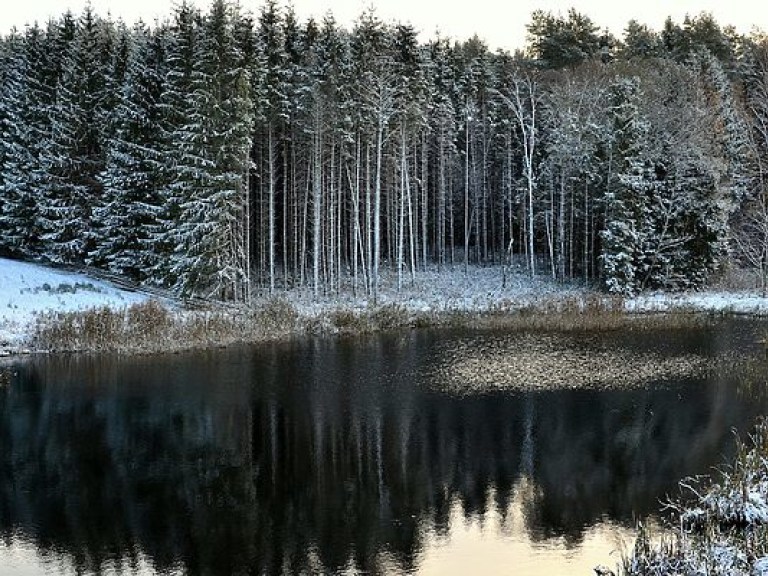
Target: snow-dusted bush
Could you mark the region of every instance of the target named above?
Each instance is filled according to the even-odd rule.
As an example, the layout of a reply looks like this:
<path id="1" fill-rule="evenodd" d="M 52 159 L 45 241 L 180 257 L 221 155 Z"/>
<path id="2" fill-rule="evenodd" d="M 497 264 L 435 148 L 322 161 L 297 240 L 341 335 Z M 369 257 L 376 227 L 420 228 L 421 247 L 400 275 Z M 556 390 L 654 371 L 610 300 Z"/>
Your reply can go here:
<path id="1" fill-rule="evenodd" d="M 624 559 L 621 572 L 628 576 L 651 576 L 673 574 L 696 576 L 701 575 L 743 576 L 768 575 L 768 421 L 760 420 L 747 442 L 739 440 L 735 459 L 731 465 L 720 470 L 715 478 L 689 479 L 681 482 L 684 497 L 668 505 L 675 513 L 677 521 L 668 538 L 659 544 L 652 544 L 646 531 L 641 527 L 632 553 Z"/>
<path id="2" fill-rule="evenodd" d="M 397 304 L 392 304 L 375 308 L 371 314 L 371 320 L 378 329 L 383 330 L 389 330 L 410 325 L 412 320 L 411 315 L 405 307 Z"/>
<path id="3" fill-rule="evenodd" d="M 275 297 L 270 299 L 260 307 L 255 309 L 253 321 L 258 325 L 259 323 L 264 328 L 265 332 L 292 329 L 295 325 L 298 319 L 299 315 L 295 307 L 286 299 L 282 297 Z"/>

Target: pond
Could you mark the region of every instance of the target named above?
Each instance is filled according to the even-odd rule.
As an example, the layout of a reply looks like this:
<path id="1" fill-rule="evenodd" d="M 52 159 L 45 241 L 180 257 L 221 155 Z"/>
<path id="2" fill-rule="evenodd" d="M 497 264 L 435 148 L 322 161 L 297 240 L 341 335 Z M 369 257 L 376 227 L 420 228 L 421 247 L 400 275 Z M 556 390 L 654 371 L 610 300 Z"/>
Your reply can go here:
<path id="1" fill-rule="evenodd" d="M 3 575 L 107 573 L 140 574 L 590 574 L 596 564 L 614 565 L 631 545 L 637 520 L 658 525 L 660 504 L 683 477 L 710 472 L 734 451 L 733 427 L 746 432 L 767 408 L 765 351 L 757 342 L 768 326 L 752 320 L 720 319 L 694 326 L 597 332 L 416 331 L 393 334 L 320 339 L 165 356 L 133 357 L 58 357 L 29 359 L 1 367 L 0 392 L 0 568 Z"/>

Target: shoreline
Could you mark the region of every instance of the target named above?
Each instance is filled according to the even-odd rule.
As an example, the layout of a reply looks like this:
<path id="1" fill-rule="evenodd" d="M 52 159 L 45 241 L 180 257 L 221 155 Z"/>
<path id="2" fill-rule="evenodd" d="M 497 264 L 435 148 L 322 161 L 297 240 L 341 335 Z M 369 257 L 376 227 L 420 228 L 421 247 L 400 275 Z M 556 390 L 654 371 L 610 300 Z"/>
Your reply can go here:
<path id="1" fill-rule="evenodd" d="M 310 288 L 277 289 L 274 294 L 257 297 L 251 306 L 210 303 L 188 307 L 184 303 L 82 274 L 0 259 L 0 358 L 51 353 L 109 353 L 130 354 L 173 353 L 188 350 L 212 349 L 239 344 L 254 344 L 311 336 L 352 335 L 421 328 L 477 328 L 519 330 L 605 330 L 625 327 L 690 325 L 708 318 L 729 316 L 768 317 L 768 299 L 747 291 L 705 291 L 682 293 L 649 293 L 630 298 L 616 297 L 585 285 L 557 283 L 548 277 L 531 277 L 520 269 L 504 272 L 501 267 L 457 266 L 423 270 L 398 282 L 395 272 L 388 269 L 384 275 L 378 305 L 355 291 L 349 278 L 342 280 L 335 292 L 314 296 Z"/>
<path id="2" fill-rule="evenodd" d="M 768 460 L 768 421 L 762 417 L 749 433 L 737 439 L 736 457 L 707 476 L 683 479 L 679 482 L 680 494 L 667 502 L 663 507 L 672 515 L 661 538 L 650 538 L 648 529 L 640 525 L 632 551 L 623 554 L 614 574 L 621 576 L 647 576 L 651 574 L 724 574 L 760 576 L 768 575 Z"/>
<path id="3" fill-rule="evenodd" d="M 0 347 L 0 358 L 17 358 L 34 355 L 113 353 L 123 355 L 168 354 L 241 345 L 253 345 L 310 337 L 350 336 L 420 329 L 465 329 L 558 332 L 617 330 L 621 329 L 684 328 L 727 317 L 766 318 L 768 312 L 762 309 L 696 307 L 684 300 L 671 304 L 669 298 L 656 306 L 638 306 L 635 300 L 626 301 L 597 293 L 586 293 L 581 296 L 563 295 L 514 302 L 504 301 L 486 308 L 446 308 L 438 309 L 409 306 L 407 302 L 360 306 L 330 306 L 308 311 L 279 295 L 250 308 L 212 305 L 202 310 L 180 309 L 153 299 L 121 309 L 104 307 L 70 312 L 50 313 L 40 316 L 20 347 Z"/>

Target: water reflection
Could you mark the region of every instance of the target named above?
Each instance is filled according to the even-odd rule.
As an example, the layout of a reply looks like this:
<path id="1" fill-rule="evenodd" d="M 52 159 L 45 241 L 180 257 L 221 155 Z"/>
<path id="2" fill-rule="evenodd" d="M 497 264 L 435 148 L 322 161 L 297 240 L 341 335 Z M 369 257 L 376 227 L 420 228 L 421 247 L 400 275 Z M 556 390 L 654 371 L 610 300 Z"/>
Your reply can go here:
<path id="1" fill-rule="evenodd" d="M 724 376 L 711 361 L 716 357 L 752 358 L 751 332 L 726 324 L 699 332 L 547 337 L 549 357 L 585 359 L 585 346 L 604 351 L 592 382 L 602 383 L 607 358 L 650 357 L 677 367 L 673 378 L 650 371 L 633 375 L 633 388 L 589 388 L 525 391 L 484 384 L 488 372 L 497 383 L 525 375 L 526 364 L 541 366 L 536 350 L 525 353 L 525 335 L 419 333 L 363 339 L 310 341 L 267 348 L 130 360 L 54 359 L 18 365 L 10 385 L 0 388 L 0 563 L 17 567 L 19 575 L 66 571 L 183 572 L 194 574 L 285 574 L 347 571 L 444 573 L 445 564 L 462 574 L 454 553 L 463 550 L 487 559 L 546 558 L 551 561 L 609 553 L 618 534 L 658 509 L 659 498 L 674 490 L 681 476 L 709 471 L 732 446 L 731 426 L 746 428 L 766 407 L 759 395 L 738 393 L 733 373 Z M 489 369 L 458 376 L 449 369 L 476 355 L 482 344 Z M 584 364 L 578 378 L 590 382 L 590 364 Z M 628 365 L 620 362 L 612 368 L 629 378 Z M 510 364 L 507 350 L 525 361 Z M 38 560 L 24 559 L 31 548 Z"/>

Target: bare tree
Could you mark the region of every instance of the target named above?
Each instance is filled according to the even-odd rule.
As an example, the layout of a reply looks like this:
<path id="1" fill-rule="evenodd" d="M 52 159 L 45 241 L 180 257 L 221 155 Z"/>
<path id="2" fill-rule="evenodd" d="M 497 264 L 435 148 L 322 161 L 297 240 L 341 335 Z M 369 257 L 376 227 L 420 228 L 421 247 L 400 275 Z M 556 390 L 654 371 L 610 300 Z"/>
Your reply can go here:
<path id="1" fill-rule="evenodd" d="M 549 90 L 545 102 L 545 109 L 548 135 L 546 149 L 547 162 L 553 181 L 551 210 L 556 214 L 556 250 L 552 264 L 560 281 L 573 276 L 577 246 L 580 237 L 588 239 L 581 241 L 585 276 L 590 258 L 588 251 L 590 186 L 595 168 L 595 161 L 601 110 L 604 106 L 604 83 L 600 71 L 590 67 L 584 67 L 578 71 L 570 71 L 562 76 Z M 577 217 L 579 206 L 583 206 L 581 222 Z M 580 222 L 583 228 L 582 234 L 577 234 L 576 228 Z M 557 198 L 555 205 L 555 190 Z"/>
<path id="2" fill-rule="evenodd" d="M 373 230 L 373 250 L 371 266 L 371 274 L 372 294 L 374 302 L 378 302 L 379 284 L 379 269 L 381 258 L 381 207 L 383 172 L 383 160 L 385 141 L 388 135 L 389 124 L 396 111 L 396 99 L 395 80 L 391 70 L 387 65 L 387 60 L 383 59 L 379 64 L 375 73 L 368 74 L 360 95 L 366 107 L 374 117 L 375 139 L 375 161 L 372 222 Z"/>
<path id="3" fill-rule="evenodd" d="M 768 287 L 768 169 L 763 162 L 768 148 L 768 45 L 764 44 L 758 53 L 755 78 L 748 104 L 751 122 L 749 145 L 754 198 L 746 203 L 736 224 L 732 238 L 736 257 L 741 265 L 757 270 L 759 277 L 762 294 L 765 298 Z"/>
<path id="4" fill-rule="evenodd" d="M 768 290 L 768 203 L 763 195 L 747 204 L 733 234 L 733 243 L 736 250 L 736 257 L 742 265 L 755 270 L 759 277 L 761 293 L 764 298 Z"/>
<path id="5" fill-rule="evenodd" d="M 511 109 L 516 119 L 523 151 L 523 172 L 526 184 L 527 206 L 527 221 L 528 263 L 530 275 L 535 275 L 535 265 L 534 242 L 535 238 L 534 219 L 534 195 L 537 183 L 535 160 L 538 133 L 537 116 L 537 109 L 540 98 L 536 76 L 529 72 L 522 72 L 511 76 L 505 92 L 500 91 L 496 92 L 507 106 Z"/>

